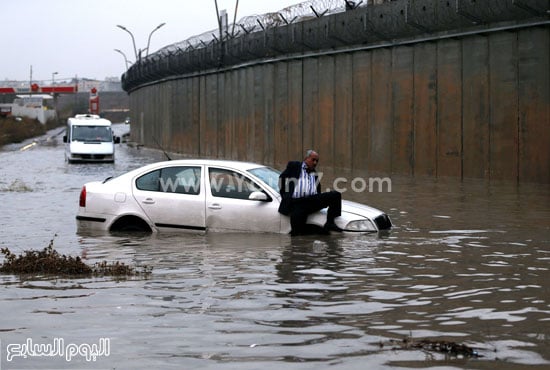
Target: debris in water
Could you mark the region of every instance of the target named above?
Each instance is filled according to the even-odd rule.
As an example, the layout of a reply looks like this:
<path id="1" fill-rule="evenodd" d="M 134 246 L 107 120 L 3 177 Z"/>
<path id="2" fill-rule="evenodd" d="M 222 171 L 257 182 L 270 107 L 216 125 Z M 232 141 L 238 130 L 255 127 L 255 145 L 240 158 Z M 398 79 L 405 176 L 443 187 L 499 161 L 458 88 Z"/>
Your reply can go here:
<path id="1" fill-rule="evenodd" d="M 392 347 L 393 350 L 404 349 L 418 349 L 426 351 L 442 353 L 452 356 L 468 358 L 478 358 L 483 356 L 479 354 L 477 350 L 464 344 L 442 340 L 431 340 L 429 339 L 415 340 L 409 337 L 407 337 L 401 340 L 390 340 L 389 343 Z M 384 345 L 381 341 L 380 348 L 384 347 Z"/>
<path id="2" fill-rule="evenodd" d="M 28 250 L 17 256 L 7 248 L 2 248 L 0 251 L 4 255 L 5 259 L 3 263 L 0 267 L 0 272 L 4 273 L 19 274 L 37 274 L 90 276 L 129 276 L 150 274 L 151 269 L 146 266 L 139 271 L 132 267 L 121 262 L 110 263 L 106 261 L 96 263 L 91 267 L 84 263 L 80 257 L 61 255 L 53 248 L 53 238 L 49 245 L 41 251 Z"/>

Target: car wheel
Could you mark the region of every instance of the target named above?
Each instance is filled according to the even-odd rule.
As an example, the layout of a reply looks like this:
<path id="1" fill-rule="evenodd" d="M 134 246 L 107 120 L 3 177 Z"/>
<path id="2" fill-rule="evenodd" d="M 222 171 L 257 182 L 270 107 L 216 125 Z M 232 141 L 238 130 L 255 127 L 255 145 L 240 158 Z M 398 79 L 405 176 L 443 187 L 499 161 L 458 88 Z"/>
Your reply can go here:
<path id="1" fill-rule="evenodd" d="M 110 231 L 113 232 L 121 231 L 124 232 L 150 232 L 152 231 L 149 225 L 145 221 L 138 217 L 134 216 L 128 216 L 120 219 L 115 222 L 111 227 Z"/>

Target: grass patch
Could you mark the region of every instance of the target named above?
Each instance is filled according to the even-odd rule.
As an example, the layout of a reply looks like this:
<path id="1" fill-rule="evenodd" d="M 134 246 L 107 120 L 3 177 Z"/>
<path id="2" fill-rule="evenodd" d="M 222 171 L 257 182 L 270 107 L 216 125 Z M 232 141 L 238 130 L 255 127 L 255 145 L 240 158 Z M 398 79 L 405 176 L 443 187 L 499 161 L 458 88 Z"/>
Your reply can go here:
<path id="1" fill-rule="evenodd" d="M 48 121 L 45 125 L 40 123 L 38 120 L 24 117 L 18 117 L 10 116 L 4 117 L 0 116 L 0 146 L 7 145 L 5 144 L 19 143 L 27 139 L 43 135 L 50 129 L 58 127 L 57 121 L 53 120 Z"/>
<path id="2" fill-rule="evenodd" d="M 12 143 L 19 143 L 27 139 L 45 134 L 47 129 L 45 125 L 34 119 L 24 118 L 20 118 L 20 120 L 10 116 L 11 117 L 0 117 L 0 145 L 4 145 Z"/>
<path id="3" fill-rule="evenodd" d="M 14 254 L 7 248 L 2 248 L 0 251 L 4 255 L 5 259 L 0 268 L 0 273 L 15 274 L 19 275 L 30 274 L 61 275 L 70 276 L 110 276 L 123 277 L 139 275 L 146 275 L 151 273 L 151 269 L 146 266 L 139 270 L 137 270 L 133 267 L 120 262 L 110 262 L 104 261 L 96 263 L 92 266 L 86 265 L 79 256 L 74 257 L 59 254 L 53 247 L 53 238 L 47 247 L 40 251 L 28 250 L 19 255 Z"/>

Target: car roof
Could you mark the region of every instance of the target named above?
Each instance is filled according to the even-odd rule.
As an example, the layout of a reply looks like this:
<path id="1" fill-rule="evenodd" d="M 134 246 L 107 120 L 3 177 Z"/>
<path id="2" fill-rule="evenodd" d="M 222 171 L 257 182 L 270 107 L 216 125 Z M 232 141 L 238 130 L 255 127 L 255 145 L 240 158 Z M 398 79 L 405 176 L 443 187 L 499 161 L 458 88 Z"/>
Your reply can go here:
<path id="1" fill-rule="evenodd" d="M 92 115 L 88 114 L 86 115 L 77 115 L 68 119 L 68 124 L 74 126 L 111 126 L 112 122 L 97 115 Z"/>
<path id="2" fill-rule="evenodd" d="M 146 166 L 141 167 L 142 170 L 147 167 L 154 168 L 167 165 L 170 166 L 198 165 L 217 166 L 223 167 L 227 167 L 243 171 L 247 171 L 253 169 L 266 166 L 261 164 L 250 162 L 231 160 L 207 159 L 180 159 L 176 160 L 166 161 L 153 163 Z"/>

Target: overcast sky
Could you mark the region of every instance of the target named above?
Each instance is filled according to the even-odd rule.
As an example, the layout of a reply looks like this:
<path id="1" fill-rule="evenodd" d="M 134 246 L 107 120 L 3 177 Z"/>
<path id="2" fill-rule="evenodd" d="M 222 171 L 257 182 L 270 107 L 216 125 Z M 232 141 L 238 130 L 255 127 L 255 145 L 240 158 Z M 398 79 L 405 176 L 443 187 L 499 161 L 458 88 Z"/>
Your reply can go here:
<path id="1" fill-rule="evenodd" d="M 115 26 L 121 24 L 132 32 L 138 49 L 145 49 L 150 32 L 162 22 L 167 24 L 151 35 L 150 54 L 165 46 L 217 28 L 215 0 L 50 0 L 1 0 L 1 23 L 3 32 L 0 38 L 0 84 L 4 79 L 29 81 L 31 65 L 33 80 L 51 80 L 53 72 L 58 72 L 54 80 L 68 79 L 73 77 L 97 79 L 103 80 L 107 77 L 119 77 L 125 70 L 124 57 L 113 49 L 121 49 L 131 61 L 135 60 L 131 36 Z M 300 0 L 239 0 L 237 19 L 246 16 L 276 11 L 301 2 Z M 218 0 L 218 8 L 227 10 L 230 22 L 233 18 L 236 0 Z"/>

